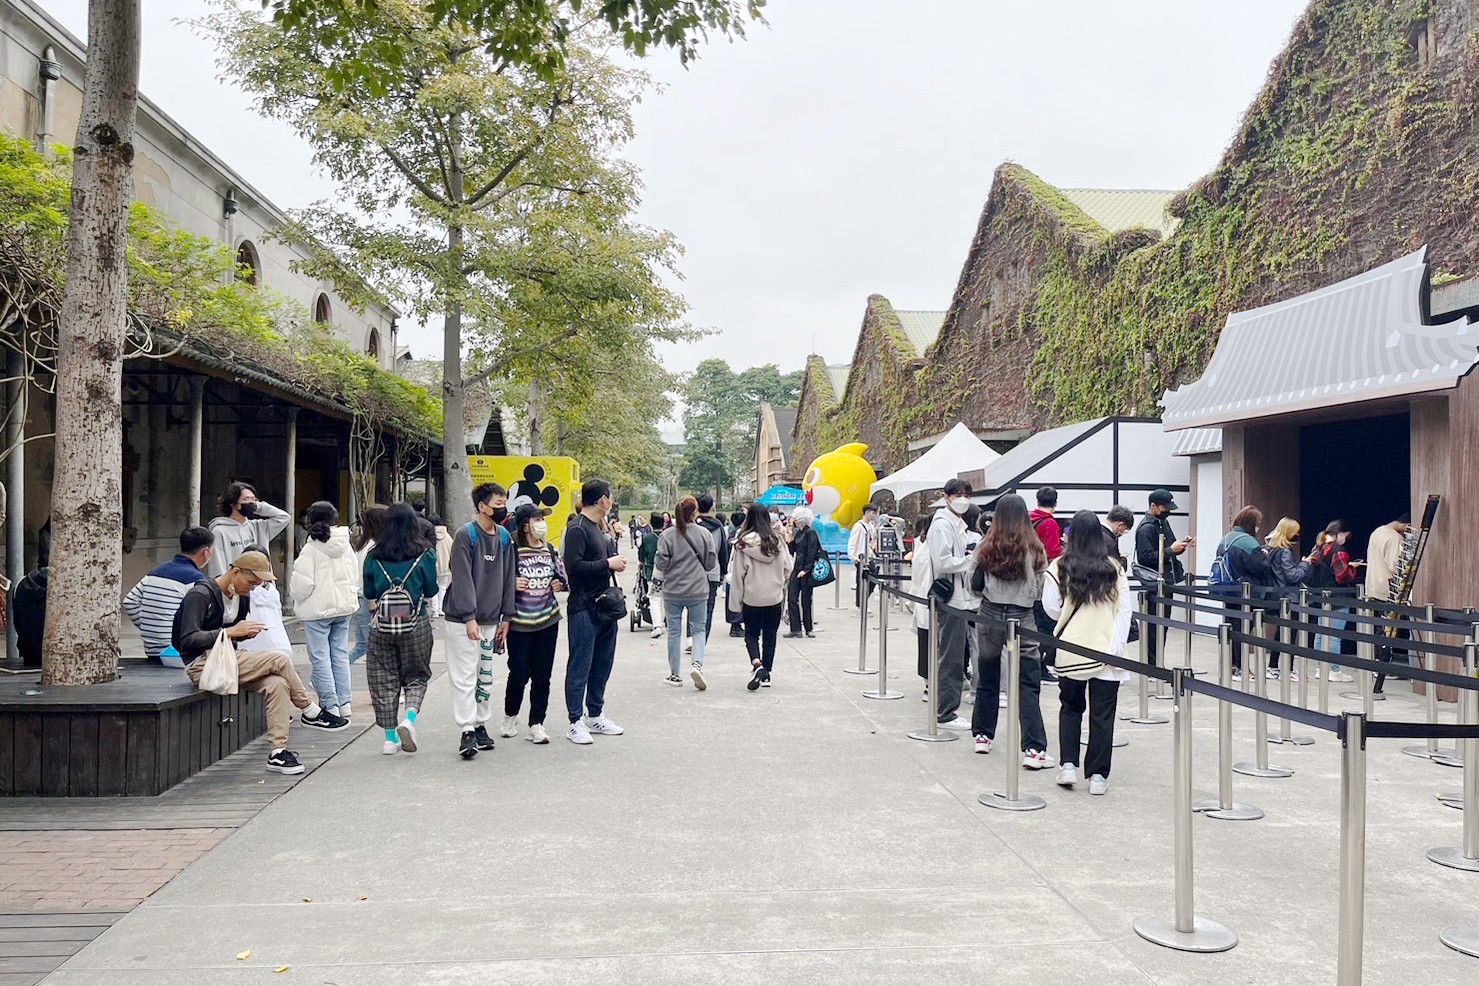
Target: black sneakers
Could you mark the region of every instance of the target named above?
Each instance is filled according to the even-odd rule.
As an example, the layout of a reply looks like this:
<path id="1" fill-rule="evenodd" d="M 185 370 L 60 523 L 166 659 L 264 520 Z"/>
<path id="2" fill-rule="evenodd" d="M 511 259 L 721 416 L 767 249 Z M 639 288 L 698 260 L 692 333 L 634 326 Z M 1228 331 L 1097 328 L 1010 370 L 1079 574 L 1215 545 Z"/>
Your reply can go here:
<path id="1" fill-rule="evenodd" d="M 281 750 L 270 754 L 267 763 L 267 770 L 289 775 L 295 775 L 304 773 L 305 769 L 294 752 L 287 750 Z"/>
<path id="2" fill-rule="evenodd" d="M 459 750 L 459 756 L 465 760 L 469 760 L 475 757 L 478 752 L 478 745 L 475 731 L 469 730 L 462 733 Z"/>
<path id="3" fill-rule="evenodd" d="M 494 749 L 494 740 L 488 733 L 485 725 L 479 724 L 473 732 L 476 749 L 482 751 L 490 751 Z"/>
<path id="4" fill-rule="evenodd" d="M 300 721 L 303 725 L 313 727 L 327 731 L 338 731 L 347 728 L 349 724 L 349 720 L 334 714 L 325 708 L 320 710 L 317 716 L 311 717 L 305 712 L 300 715 Z"/>

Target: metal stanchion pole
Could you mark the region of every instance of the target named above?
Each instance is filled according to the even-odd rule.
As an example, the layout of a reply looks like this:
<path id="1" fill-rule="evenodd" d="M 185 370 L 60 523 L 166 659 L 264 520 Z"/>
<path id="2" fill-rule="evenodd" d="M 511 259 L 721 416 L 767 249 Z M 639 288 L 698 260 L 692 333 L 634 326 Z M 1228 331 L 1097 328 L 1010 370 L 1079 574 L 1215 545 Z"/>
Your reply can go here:
<path id="1" fill-rule="evenodd" d="M 1333 663 L 1325 668 L 1325 672 L 1321 677 L 1318 691 L 1319 701 L 1319 707 L 1322 714 L 1329 714 L 1330 676 L 1333 672 Z M 1333 606 L 1330 593 L 1326 590 L 1322 595 L 1321 607 L 1327 615 L 1322 618 L 1322 622 L 1327 628 L 1331 629 Z M 1336 640 L 1337 650 L 1339 649 L 1339 639 L 1332 636 L 1331 640 Z"/>
<path id="2" fill-rule="evenodd" d="M 1225 820 L 1254 820 L 1264 817 L 1264 810 L 1252 805 L 1233 802 L 1232 719 L 1232 703 L 1220 700 L 1218 712 L 1219 762 L 1218 799 L 1200 802 L 1192 810 L 1203 812 L 1209 817 Z M 1230 625 L 1225 621 L 1219 628 L 1219 685 L 1232 688 Z"/>
<path id="3" fill-rule="evenodd" d="M 1446 867 L 1468 871 L 1479 871 L 1479 740 L 1465 739 L 1460 742 L 1463 760 L 1463 810 L 1462 845 L 1458 847 L 1438 848 L 1429 851 L 1427 858 Z M 1472 688 L 1461 691 L 1459 698 L 1461 705 L 1460 721 L 1468 725 L 1479 725 L 1479 692 Z M 1471 641 L 1465 645 L 1465 675 L 1473 681 L 1476 677 L 1476 655 L 1479 651 L 1479 646 Z"/>
<path id="4" fill-rule="evenodd" d="M 1006 778 L 1004 791 L 980 795 L 977 802 L 988 807 L 1011 811 L 1030 811 L 1044 808 L 1047 802 L 1039 796 L 1019 794 L 1020 769 L 1017 762 L 1021 744 L 1020 707 L 1020 646 L 1019 625 L 1017 620 L 1007 620 L 1007 639 L 1004 651 L 1006 666 L 1006 685 L 1008 698 L 1006 748 Z"/>
<path id="5" fill-rule="evenodd" d="M 1281 646 L 1280 701 L 1286 705 L 1290 704 L 1294 661 L 1288 651 L 1293 635 L 1292 631 L 1286 624 L 1279 628 L 1278 638 Z M 1280 717 L 1279 735 L 1268 739 L 1269 743 L 1302 746 L 1312 745 L 1315 739 L 1305 736 L 1292 736 L 1292 722 L 1286 717 Z M 1280 599 L 1280 620 L 1286 623 L 1292 621 L 1291 601 L 1287 596 Z M 1304 685 L 1303 675 L 1300 686 Z"/>
<path id="6" fill-rule="evenodd" d="M 891 582 L 880 582 L 878 586 L 879 608 L 879 624 L 878 671 L 877 686 L 875 690 L 862 692 L 865 698 L 880 700 L 894 700 L 903 698 L 902 692 L 887 690 L 887 671 L 889 587 Z"/>
<path id="7" fill-rule="evenodd" d="M 1149 710 L 1149 676 L 1143 674 L 1138 676 L 1139 699 L 1138 714 L 1120 716 L 1122 720 L 1138 724 L 1163 724 L 1168 722 L 1167 718 L 1151 714 Z M 1139 660 L 1144 665 L 1149 665 L 1148 646 L 1148 635 L 1158 629 L 1152 624 L 1142 620 L 1142 630 L 1139 641 Z M 1152 605 L 1142 596 L 1141 605 L 1142 614 L 1147 613 Z"/>
<path id="8" fill-rule="evenodd" d="M 1159 599 L 1168 599 L 1165 575 L 1165 536 L 1163 532 L 1159 537 L 1158 572 L 1156 590 L 1156 594 Z M 1169 663 L 1166 656 L 1166 648 L 1169 638 L 1169 628 L 1159 624 L 1150 626 L 1151 632 L 1156 634 L 1156 660 L 1161 667 Z M 1157 680 L 1153 697 L 1159 700 L 1170 700 L 1174 697 L 1165 684 Z M 1156 615 L 1170 618 L 1172 607 L 1159 601 L 1153 607 Z"/>
<path id="9" fill-rule="evenodd" d="M 1408 755 L 1421 758 L 1435 760 L 1442 757 L 1446 765 L 1459 765 L 1457 748 L 1451 749 L 1440 749 L 1438 739 L 1430 736 L 1423 746 L 1407 746 L 1402 748 L 1402 752 Z M 1427 709 L 1426 720 L 1429 724 L 1436 724 L 1439 720 L 1439 710 L 1437 686 L 1431 682 L 1424 682 Z M 1436 671 L 1436 655 L 1430 652 L 1423 656 L 1423 663 L 1426 670 Z M 1425 621 L 1430 625 L 1434 623 L 1435 617 L 1434 605 L 1428 602 L 1425 607 Z M 1429 630 L 1424 637 L 1425 642 L 1432 645 L 1437 643 L 1437 634 Z"/>
<path id="10" fill-rule="evenodd" d="M 866 584 L 867 570 L 859 566 L 857 570 L 857 577 L 859 581 L 859 649 L 858 664 L 856 668 L 848 667 L 843 669 L 845 673 L 861 675 L 876 674 L 875 670 L 867 668 L 866 659 L 866 646 L 868 626 L 868 614 L 866 605 L 861 605 L 862 600 L 866 598 L 863 591 Z"/>
<path id="11" fill-rule="evenodd" d="M 1360 986 L 1362 978 L 1365 888 L 1366 810 L 1366 717 L 1360 713 L 1343 713 L 1343 744 L 1341 790 L 1340 874 L 1339 885 L 1337 986 Z"/>
<path id="12" fill-rule="evenodd" d="M 1250 690 L 1253 669 L 1247 645 L 1243 645 L 1242 685 L 1245 692 Z M 1252 598 L 1252 588 L 1251 583 L 1242 580 L 1241 585 L 1242 611 L 1249 616 L 1253 615 Z M 1237 632 L 1246 633 L 1251 632 L 1252 624 L 1250 620 L 1244 619 L 1239 622 L 1236 628 Z"/>
<path id="13" fill-rule="evenodd" d="M 834 552 L 832 556 L 832 560 L 834 576 L 834 603 L 833 610 L 841 610 L 840 593 L 840 589 L 841 581 L 839 564 L 840 560 L 840 555 Z"/>
<path id="14" fill-rule="evenodd" d="M 929 611 L 927 687 L 926 718 L 925 729 L 908 733 L 909 738 L 925 742 L 946 742 L 958 740 L 958 735 L 952 731 L 939 731 L 937 713 L 938 691 L 940 614 L 941 607 L 932 593 L 929 597 Z"/>
<path id="15" fill-rule="evenodd" d="M 1309 709 L 1309 686 L 1312 672 L 1320 667 L 1319 663 L 1301 655 L 1297 660 L 1299 671 L 1298 704 L 1301 709 Z M 1298 645 L 1306 649 L 1314 649 L 1315 638 L 1308 627 L 1313 623 L 1308 613 L 1300 613 L 1300 622 L 1306 627 L 1299 632 Z M 1309 608 L 1309 590 L 1301 587 L 1299 597 L 1299 605 L 1303 608 Z"/>
<path id="16" fill-rule="evenodd" d="M 1145 940 L 1177 950 L 1202 953 L 1226 951 L 1238 944 L 1238 935 L 1231 929 L 1212 920 L 1195 917 L 1193 872 L 1192 773 L 1192 734 L 1191 693 L 1185 689 L 1185 680 L 1192 674 L 1189 668 L 1173 669 L 1174 719 L 1174 820 L 1175 916 L 1172 922 L 1154 914 L 1138 918 L 1134 923 L 1135 932 Z"/>
<path id="17" fill-rule="evenodd" d="M 1364 669 L 1360 674 L 1360 690 L 1355 692 L 1342 692 L 1342 697 L 1354 699 L 1359 698 L 1363 704 L 1363 713 L 1369 719 L 1374 716 L 1374 701 L 1385 701 L 1385 696 L 1376 693 L 1374 687 L 1377 673 Z M 1362 659 L 1371 661 L 1376 659 L 1376 646 L 1369 641 L 1357 641 L 1357 656 Z M 1367 598 L 1365 588 L 1360 588 L 1357 597 L 1361 604 L 1354 610 L 1359 617 L 1368 619 L 1374 615 L 1375 610 L 1365 605 Z M 1376 624 L 1362 621 L 1356 621 L 1357 631 L 1373 637 L 1376 631 Z"/>
<path id="18" fill-rule="evenodd" d="M 1294 774 L 1291 769 L 1269 764 L 1268 751 L 1269 740 L 1266 713 L 1259 709 L 1255 714 L 1255 762 L 1237 762 L 1232 769 L 1239 774 L 1262 778 L 1284 778 Z M 1267 697 L 1266 677 L 1267 655 L 1266 647 L 1259 645 L 1245 646 L 1245 675 L 1250 669 L 1255 678 L 1254 694 L 1262 699 Z M 1263 609 L 1254 613 L 1253 634 L 1260 640 L 1264 640 L 1264 624 Z"/>

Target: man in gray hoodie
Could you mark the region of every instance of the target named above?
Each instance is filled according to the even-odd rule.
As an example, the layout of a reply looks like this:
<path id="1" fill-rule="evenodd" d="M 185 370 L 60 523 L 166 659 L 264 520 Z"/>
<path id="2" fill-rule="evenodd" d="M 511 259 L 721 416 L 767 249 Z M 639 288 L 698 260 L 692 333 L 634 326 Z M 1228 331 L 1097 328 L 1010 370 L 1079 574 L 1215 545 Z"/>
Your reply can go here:
<path id="1" fill-rule="evenodd" d="M 230 484 L 218 502 L 220 514 L 208 523 L 214 538 L 214 546 L 207 563 L 206 574 L 210 577 L 220 577 L 246 550 L 260 550 L 266 555 L 271 541 L 286 529 L 290 519 L 288 512 L 258 499 L 254 486 L 243 481 Z"/>

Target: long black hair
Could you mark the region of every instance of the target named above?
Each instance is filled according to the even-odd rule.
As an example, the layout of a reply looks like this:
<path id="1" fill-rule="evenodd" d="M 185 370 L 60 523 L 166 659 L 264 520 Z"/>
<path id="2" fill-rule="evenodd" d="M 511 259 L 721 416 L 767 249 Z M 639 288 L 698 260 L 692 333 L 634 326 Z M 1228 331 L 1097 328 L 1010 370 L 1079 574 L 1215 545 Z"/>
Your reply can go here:
<path id="1" fill-rule="evenodd" d="M 1121 573 L 1118 563 L 1110 555 L 1108 543 L 1096 514 L 1089 510 L 1081 510 L 1074 515 L 1070 523 L 1070 531 L 1059 566 L 1060 583 L 1063 587 L 1065 600 L 1077 606 L 1102 602 L 1115 598 Z"/>
<path id="2" fill-rule="evenodd" d="M 252 492 L 255 496 L 256 492 L 254 485 L 244 482 L 234 482 L 229 484 L 224 493 L 217 501 L 218 509 L 221 516 L 229 517 L 232 513 L 244 492 Z"/>
<path id="3" fill-rule="evenodd" d="M 1031 525 L 1024 499 L 1016 494 L 1006 494 L 997 502 L 992 525 L 977 548 L 976 559 L 979 566 L 997 578 L 1009 581 L 1024 581 L 1046 568 L 1047 561 L 1045 548 Z"/>
<path id="4" fill-rule="evenodd" d="M 309 537 L 324 543 L 329 540 L 331 528 L 339 523 L 339 515 L 337 509 L 333 504 L 327 501 L 315 501 L 306 512 L 306 527 Z"/>
<path id="5" fill-rule="evenodd" d="M 780 540 L 771 523 L 768 510 L 756 502 L 748 507 L 744 522 L 739 531 L 739 538 L 750 532 L 756 533 L 759 537 L 761 550 L 764 555 L 775 557 L 780 551 Z"/>
<path id="6" fill-rule="evenodd" d="M 410 561 L 417 559 L 432 547 L 425 537 L 424 528 L 429 527 L 408 503 L 399 502 L 390 506 L 378 533 L 376 544 L 371 553 L 377 560 L 387 563 Z"/>
<path id="7" fill-rule="evenodd" d="M 362 551 L 370 542 L 379 540 L 381 529 L 384 525 L 388 508 L 382 504 L 374 504 L 361 513 L 358 520 L 358 529 L 351 538 L 351 544 L 355 551 Z"/>

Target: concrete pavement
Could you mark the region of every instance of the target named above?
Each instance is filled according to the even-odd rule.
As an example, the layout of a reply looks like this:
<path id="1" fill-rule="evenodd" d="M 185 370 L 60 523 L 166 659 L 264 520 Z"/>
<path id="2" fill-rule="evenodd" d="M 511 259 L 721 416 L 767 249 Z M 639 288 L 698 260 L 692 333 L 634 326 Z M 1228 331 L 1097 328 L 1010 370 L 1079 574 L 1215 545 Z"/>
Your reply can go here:
<path id="1" fill-rule="evenodd" d="M 1298 771 L 1287 781 L 1238 780 L 1238 796 L 1269 812 L 1258 823 L 1196 821 L 1198 910 L 1241 933 L 1239 947 L 1216 957 L 1179 954 L 1138 940 L 1130 923 L 1142 913 L 1172 914 L 1170 726 L 1122 726 L 1132 745 L 1118 751 L 1108 797 L 1055 788 L 1051 771 L 1023 775 L 1022 788 L 1048 798 L 1046 811 L 999 813 L 976 804 L 977 794 L 999 787 L 1010 758 L 974 755 L 968 740 L 929 746 L 904 737 L 924 719 L 908 630 L 892 631 L 891 683 L 908 697 L 887 703 L 860 697 L 876 680 L 841 673 L 856 660 L 856 611 L 833 612 L 828 592 L 817 600 L 826 632 L 815 640 L 781 641 L 774 688 L 748 693 L 742 642 L 719 637 L 710 653 L 710 691 L 664 686 L 665 643 L 623 630 L 607 711 L 629 731 L 580 749 L 564 740 L 559 666 L 546 748 L 512 738 L 470 763 L 457 760 L 445 676 L 433 683 L 421 720 L 422 753 L 383 758 L 374 730 L 260 814 L 48 978 L 47 984 L 323 983 L 792 983 L 1037 982 L 1059 984 L 1315 983 L 1334 980 L 1340 747 L 1331 736 L 1308 748 L 1273 747 L 1272 758 Z M 1434 791 L 1458 788 L 1461 773 L 1401 755 L 1393 741 L 1371 747 L 1366 983 L 1473 983 L 1479 964 L 1440 945 L 1438 928 L 1479 921 L 1479 876 L 1439 868 L 1423 857 L 1430 846 L 1458 844 L 1460 814 L 1437 803 Z M 1201 701 L 1195 711 L 1198 796 L 1215 787 L 1215 708 Z M 1422 705 L 1398 682 L 1378 717 L 1418 719 Z M 1251 756 L 1251 719 L 1239 715 L 1240 759 Z M 1042 706 L 1055 736 L 1057 693 L 1047 686 Z M 1200 640 L 1197 664 L 1211 665 Z"/>

